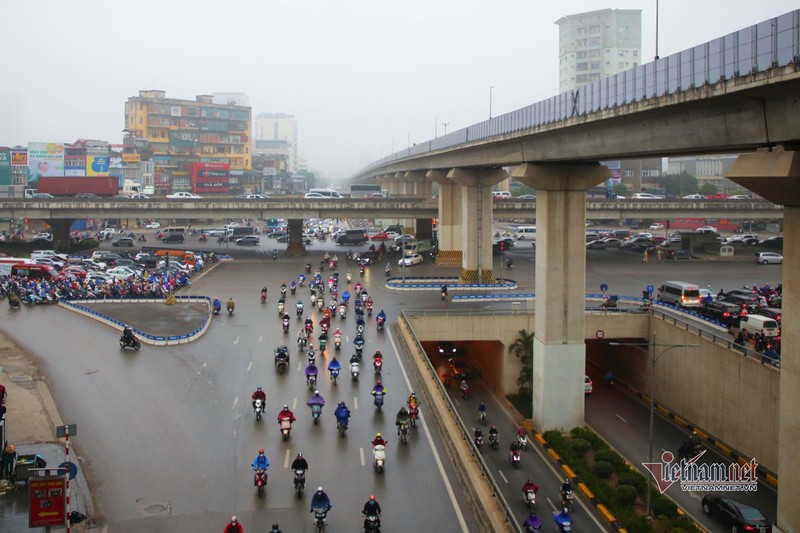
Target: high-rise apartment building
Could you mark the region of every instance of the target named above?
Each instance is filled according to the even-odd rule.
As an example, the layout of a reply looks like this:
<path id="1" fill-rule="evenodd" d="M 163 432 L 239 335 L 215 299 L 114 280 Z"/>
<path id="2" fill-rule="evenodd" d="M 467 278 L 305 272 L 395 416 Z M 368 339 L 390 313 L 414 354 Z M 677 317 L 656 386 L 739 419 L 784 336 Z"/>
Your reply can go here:
<path id="1" fill-rule="evenodd" d="M 566 92 L 600 79 L 637 66 L 641 63 L 641 10 L 606 9 L 562 17 L 556 23 L 559 27 L 559 92 Z"/>
<path id="2" fill-rule="evenodd" d="M 256 116 L 255 123 L 255 139 L 258 141 L 282 141 L 279 143 L 262 143 L 263 146 L 267 147 L 267 145 L 273 154 L 276 147 L 282 147 L 288 159 L 288 171 L 293 173 L 298 170 L 297 122 L 294 116 L 282 113 L 260 113 Z"/>
<path id="3" fill-rule="evenodd" d="M 185 190 L 196 185 L 196 176 L 192 176 L 194 165 L 200 162 L 216 169 L 228 165 L 231 191 L 240 189 L 244 172 L 251 169 L 252 153 L 252 109 L 228 100 L 223 103 L 214 103 L 213 95 L 198 95 L 195 100 L 185 100 L 166 98 L 164 90 L 141 90 L 138 97 L 130 97 L 125 105 L 125 128 L 136 144 L 146 139 L 155 167 L 155 182 L 163 184 L 156 189 L 168 190 L 165 184 L 170 183 L 172 190 Z"/>

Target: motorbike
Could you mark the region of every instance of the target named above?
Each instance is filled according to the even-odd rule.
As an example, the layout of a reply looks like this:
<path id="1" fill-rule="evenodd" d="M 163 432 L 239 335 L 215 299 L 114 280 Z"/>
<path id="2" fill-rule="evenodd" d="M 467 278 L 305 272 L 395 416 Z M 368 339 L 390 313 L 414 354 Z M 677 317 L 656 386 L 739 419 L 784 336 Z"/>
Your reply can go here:
<path id="1" fill-rule="evenodd" d="M 540 518 L 536 514 L 532 513 L 528 520 L 523 524 L 525 533 L 540 533 L 543 524 Z"/>
<path id="2" fill-rule="evenodd" d="M 302 317 L 304 312 L 304 310 L 303 306 L 299 305 L 296 305 L 296 317 L 299 321 Z"/>
<path id="3" fill-rule="evenodd" d="M 121 337 L 119 342 L 122 349 L 128 348 L 129 347 L 134 349 L 138 351 L 141 347 L 140 341 L 135 337 L 129 338 Z"/>
<path id="4" fill-rule="evenodd" d="M 349 271 L 346 275 L 346 281 L 349 285 L 352 281 L 352 276 L 350 272 Z"/>
<path id="5" fill-rule="evenodd" d="M 484 426 L 486 426 L 487 422 L 487 418 L 486 411 L 479 411 L 479 423 Z"/>
<path id="6" fill-rule="evenodd" d="M 290 434 L 292 425 L 291 418 L 285 417 L 280 420 L 280 429 L 283 441 L 288 441 Z"/>
<path id="7" fill-rule="evenodd" d="M 314 422 L 312 423 L 316 424 L 319 422 L 320 414 L 321 416 L 322 406 L 317 404 L 315 404 L 311 406 L 311 410 L 312 416 Z"/>
<path id="8" fill-rule="evenodd" d="M 447 291 L 442 290 L 441 293 L 441 300 L 444 301 L 446 300 L 448 295 Z"/>
<path id="9" fill-rule="evenodd" d="M 266 469 L 256 469 L 255 471 L 256 485 L 259 497 L 263 497 L 265 487 L 267 483 L 267 473 Z"/>
<path id="10" fill-rule="evenodd" d="M 227 305 L 227 310 L 229 314 L 229 316 L 233 314 L 234 310 L 234 304 L 231 302 L 230 301 Z"/>
<path id="11" fill-rule="evenodd" d="M 379 523 L 379 516 L 372 514 L 368 514 L 370 515 L 365 515 L 364 522 L 364 531 L 368 533 L 379 533 L 380 529 L 378 525 Z"/>
<path id="12" fill-rule="evenodd" d="M 307 337 L 298 337 L 297 340 L 298 347 L 302 350 L 305 349 L 307 342 Z"/>
<path id="13" fill-rule="evenodd" d="M 365 273 L 365 269 L 364 266 L 360 266 L 359 271 L 361 277 L 363 277 Z"/>
<path id="14" fill-rule="evenodd" d="M 556 524 L 558 528 L 559 533 L 571 533 L 572 529 L 572 519 L 568 512 L 561 512 L 553 515 L 553 519 Z"/>
<path id="15" fill-rule="evenodd" d="M 278 306 L 278 315 L 281 316 L 284 314 L 285 307 L 285 303 L 283 301 L 279 301 Z"/>
<path id="16" fill-rule="evenodd" d="M 499 439 L 497 435 L 498 434 L 494 434 L 490 433 L 489 436 L 489 444 L 492 449 L 497 450 L 499 447 Z"/>
<path id="17" fill-rule="evenodd" d="M 573 513 L 574 503 L 574 490 L 569 490 L 561 493 L 561 507 Z"/>
<path id="18" fill-rule="evenodd" d="M 322 298 L 321 297 L 317 299 L 317 307 L 319 311 L 322 311 L 324 307 L 324 302 Z"/>
<path id="19" fill-rule="evenodd" d="M 376 318 L 376 325 L 378 330 L 382 330 L 384 327 L 385 321 L 385 317 L 380 316 Z"/>
<path id="20" fill-rule="evenodd" d="M 372 316 L 373 306 L 373 304 L 371 303 L 367 303 L 367 312 L 368 316 Z"/>
<path id="21" fill-rule="evenodd" d="M 298 496 L 301 497 L 304 489 L 305 483 L 305 470 L 301 469 L 296 469 L 294 472 L 294 488 Z"/>
<path id="22" fill-rule="evenodd" d="M 266 303 L 267 297 L 267 292 L 265 291 L 261 291 L 261 297 L 260 295 L 261 302 L 262 304 Z"/>
<path id="23" fill-rule="evenodd" d="M 356 331 L 357 329 L 357 335 L 362 335 L 364 332 L 365 326 L 363 322 L 362 320 L 362 322 L 357 324 Z"/>
<path id="24" fill-rule="evenodd" d="M 262 399 L 256 399 L 254 403 L 255 403 L 254 409 L 257 421 L 260 421 L 261 418 L 264 410 L 264 403 Z"/>
<path id="25" fill-rule="evenodd" d="M 310 323 L 306 323 L 305 326 L 305 330 L 307 335 L 311 335 L 313 332 L 313 325 Z"/>
<path id="26" fill-rule="evenodd" d="M 521 454 L 520 450 L 514 450 L 509 453 L 509 460 L 511 464 L 515 469 L 519 468 L 521 461 Z"/>
<path id="27" fill-rule="evenodd" d="M 513 261 L 509 258 L 505 260 L 506 267 L 509 271 L 510 270 L 513 268 Z"/>
<path id="28" fill-rule="evenodd" d="M 536 493 L 532 490 L 528 490 L 523 493 L 523 498 L 525 502 L 532 511 L 535 509 L 536 501 Z"/>
<path id="29" fill-rule="evenodd" d="M 518 433 L 517 437 L 517 441 L 520 446 L 521 450 L 525 451 L 527 448 L 528 443 L 527 439 L 527 435 L 519 435 Z"/>
<path id="30" fill-rule="evenodd" d="M 416 422 L 419 417 L 419 407 L 416 403 L 409 405 L 410 423 L 412 427 L 416 427 Z"/>
<path id="31" fill-rule="evenodd" d="M 344 320 L 346 317 L 347 309 L 344 305 L 340 305 L 338 310 L 339 312 L 340 319 Z"/>
<path id="32" fill-rule="evenodd" d="M 350 365 L 351 377 L 352 375 L 353 380 L 357 380 L 359 375 L 359 363 L 357 362 L 352 362 Z"/>
<path id="33" fill-rule="evenodd" d="M 374 370 L 376 375 L 380 375 L 381 374 L 382 366 L 382 357 L 378 357 L 374 359 Z"/>
<path id="34" fill-rule="evenodd" d="M 373 446 L 373 460 L 375 469 L 379 472 L 383 472 L 385 463 L 385 456 L 386 458 L 385 450 L 385 446 L 380 444 Z"/>
<path id="35" fill-rule="evenodd" d="M 311 263 L 307 263 L 305 266 L 305 272 L 306 274 L 310 274 L 311 273 L 311 269 L 312 267 Z"/>
<path id="36" fill-rule="evenodd" d="M 391 267 L 387 265 L 384 270 L 385 274 L 385 277 L 389 277 L 391 274 Z"/>
<path id="37" fill-rule="evenodd" d="M 275 365 L 277 370 L 282 374 L 283 373 L 288 369 L 288 361 L 285 359 L 276 359 Z"/>
<path id="38" fill-rule="evenodd" d="M 314 389 L 316 388 L 317 376 L 316 374 L 310 374 L 312 375 L 307 375 L 307 384 L 309 388 L 310 389 Z"/>
<path id="39" fill-rule="evenodd" d="M 465 385 L 460 386 L 460 391 L 462 399 L 467 400 L 468 400 L 469 396 L 470 390 L 469 386 L 465 384 Z"/>
<path id="40" fill-rule="evenodd" d="M 8 304 L 9 302 L 9 308 L 13 310 L 17 310 L 21 309 L 21 301 L 18 299 L 9 299 Z"/>
<path id="41" fill-rule="evenodd" d="M 326 527 L 326 523 L 327 509 L 314 509 L 314 521 L 315 529 L 317 533 L 323 533 Z"/>
<path id="42" fill-rule="evenodd" d="M 146 235 L 142 235 L 137 239 L 139 243 L 140 242 L 146 242 L 147 240 L 145 236 Z"/>
<path id="43" fill-rule="evenodd" d="M 316 353 L 312 346 L 311 348 L 310 346 L 307 352 L 308 364 L 310 365 L 315 364 L 315 361 Z"/>
<path id="44" fill-rule="evenodd" d="M 338 378 L 340 371 L 339 369 L 331 369 L 330 372 L 331 380 L 334 385 L 336 385 L 338 381 Z"/>
<path id="45" fill-rule="evenodd" d="M 348 428 L 348 419 L 346 418 L 337 419 L 337 429 L 342 437 L 344 437 L 346 432 Z"/>
<path id="46" fill-rule="evenodd" d="M 482 435 L 478 435 L 474 437 L 474 442 L 476 446 L 479 450 L 482 449 L 483 443 L 484 443 L 484 439 Z"/>
<path id="47" fill-rule="evenodd" d="M 199 241 L 204 242 L 206 242 L 208 239 L 207 234 L 204 233 L 200 235 Z"/>
<path id="48" fill-rule="evenodd" d="M 353 340 L 357 357 L 361 358 L 363 353 L 363 349 L 365 341 L 364 341 L 363 337 L 359 336 L 358 336 Z"/>
<path id="49" fill-rule="evenodd" d="M 384 394 L 382 393 L 373 393 L 374 399 L 374 404 L 376 407 L 378 412 L 382 412 L 382 407 L 384 403 Z"/>
<path id="50" fill-rule="evenodd" d="M 221 309 L 221 307 L 219 306 L 214 306 L 213 310 L 213 314 L 216 315 L 217 315 L 220 313 Z"/>
<path id="51" fill-rule="evenodd" d="M 408 438 L 410 423 L 406 422 L 402 422 L 399 427 L 401 443 L 406 444 L 408 440 Z"/>
<path id="52" fill-rule="evenodd" d="M 341 335 L 339 334 L 335 334 L 334 337 L 335 350 L 338 351 L 340 350 L 341 344 Z"/>
<path id="53" fill-rule="evenodd" d="M 295 281 L 292 281 L 290 285 L 290 289 L 291 295 L 295 295 L 296 293 L 296 289 L 297 285 Z"/>

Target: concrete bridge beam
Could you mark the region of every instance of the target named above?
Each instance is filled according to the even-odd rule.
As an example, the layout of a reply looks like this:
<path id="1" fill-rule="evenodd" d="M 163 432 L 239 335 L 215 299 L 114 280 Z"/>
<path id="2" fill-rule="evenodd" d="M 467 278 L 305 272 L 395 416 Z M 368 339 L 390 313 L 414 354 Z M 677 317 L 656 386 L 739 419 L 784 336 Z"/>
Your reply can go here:
<path id="1" fill-rule="evenodd" d="M 492 187 L 509 176 L 503 169 L 497 168 L 478 169 L 474 168 L 453 168 L 448 173 L 446 177 L 460 186 L 461 205 L 470 207 L 461 210 L 461 228 L 462 268 L 460 279 L 461 283 L 495 283 L 492 266 L 492 236 L 493 210 Z"/>
<path id="2" fill-rule="evenodd" d="M 783 288 L 783 306 L 781 336 L 781 352 L 780 391 L 778 426 L 778 474 L 779 480 L 777 524 L 781 531 L 792 533 L 800 533 L 800 507 L 796 502 L 796 495 L 800 487 L 800 448 L 796 445 L 800 439 L 800 416 L 797 411 L 797 405 L 800 398 L 800 274 L 800 189 L 800 152 L 780 149 L 739 155 L 727 177 L 774 203 L 784 205 Z"/>
<path id="3" fill-rule="evenodd" d="M 535 330 L 533 353 L 533 422 L 543 431 L 554 429 L 568 430 L 584 424 L 584 410 L 583 379 L 585 372 L 584 312 L 585 302 L 585 191 L 610 177 L 610 170 L 598 164 L 546 165 L 527 164 L 518 167 L 512 172 L 515 178 L 537 190 L 537 227 L 535 273 Z"/>

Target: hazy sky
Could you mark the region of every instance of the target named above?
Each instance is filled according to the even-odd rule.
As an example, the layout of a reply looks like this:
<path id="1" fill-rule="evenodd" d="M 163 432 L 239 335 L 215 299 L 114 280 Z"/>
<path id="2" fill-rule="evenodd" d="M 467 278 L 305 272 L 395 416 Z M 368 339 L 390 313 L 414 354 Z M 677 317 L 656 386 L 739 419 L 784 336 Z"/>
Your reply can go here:
<path id="1" fill-rule="evenodd" d="M 642 10 L 642 56 L 648 62 L 655 54 L 655 0 L 569 0 L 558 2 L 539 0 L 347 0 L 140 0 L 133 2 L 101 0 L 4 0 L 0 25 L 0 57 L 3 70 L 0 98 L 9 91 L 21 91 L 24 97 L 24 139 L 0 139 L 0 145 L 23 144 L 30 140 L 73 141 L 81 137 L 121 142 L 125 101 L 142 89 L 164 89 L 168 97 L 186 99 L 215 92 L 245 92 L 254 112 L 281 112 L 295 115 L 299 125 L 299 149 L 311 170 L 331 178 L 347 176 L 379 157 L 439 134 L 461 128 L 488 118 L 490 85 L 494 116 L 558 94 L 558 27 L 554 22 L 564 16 L 606 8 Z M 663 57 L 798 8 L 797 0 L 660 0 L 659 55 Z"/>

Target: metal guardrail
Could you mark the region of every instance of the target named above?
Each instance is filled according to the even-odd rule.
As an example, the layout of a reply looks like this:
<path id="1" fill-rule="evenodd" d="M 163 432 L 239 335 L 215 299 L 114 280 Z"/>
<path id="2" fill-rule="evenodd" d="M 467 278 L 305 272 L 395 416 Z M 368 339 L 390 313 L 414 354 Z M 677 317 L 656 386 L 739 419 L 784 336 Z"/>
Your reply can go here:
<path id="1" fill-rule="evenodd" d="M 458 422 L 463 435 L 471 449 L 473 457 L 477 460 L 481 470 L 482 475 L 487 479 L 492 487 L 493 495 L 498 498 L 504 510 L 506 521 L 512 525 L 515 530 L 519 533 L 523 532 L 522 526 L 515 517 L 507 500 L 500 489 L 501 485 L 497 482 L 488 466 L 485 462 L 482 455 L 475 445 L 468 427 L 459 414 L 449 395 L 443 385 L 436 371 L 428 357 L 423 357 L 427 369 L 437 384 L 437 391 L 446 403 L 451 414 L 454 415 Z M 398 318 L 404 321 L 406 326 L 412 334 L 416 344 L 416 348 L 421 354 L 426 354 L 426 352 L 419 342 L 411 324 L 406 316 L 405 312 L 401 312 Z"/>
<path id="2" fill-rule="evenodd" d="M 596 81 L 579 88 L 481 122 L 405 149 L 378 160 L 356 174 L 361 175 L 385 164 L 419 155 L 504 136 L 577 117 L 684 91 L 692 90 L 738 77 L 764 72 L 772 68 L 788 66 L 800 59 L 800 10 L 794 10 L 705 43 Z"/>

